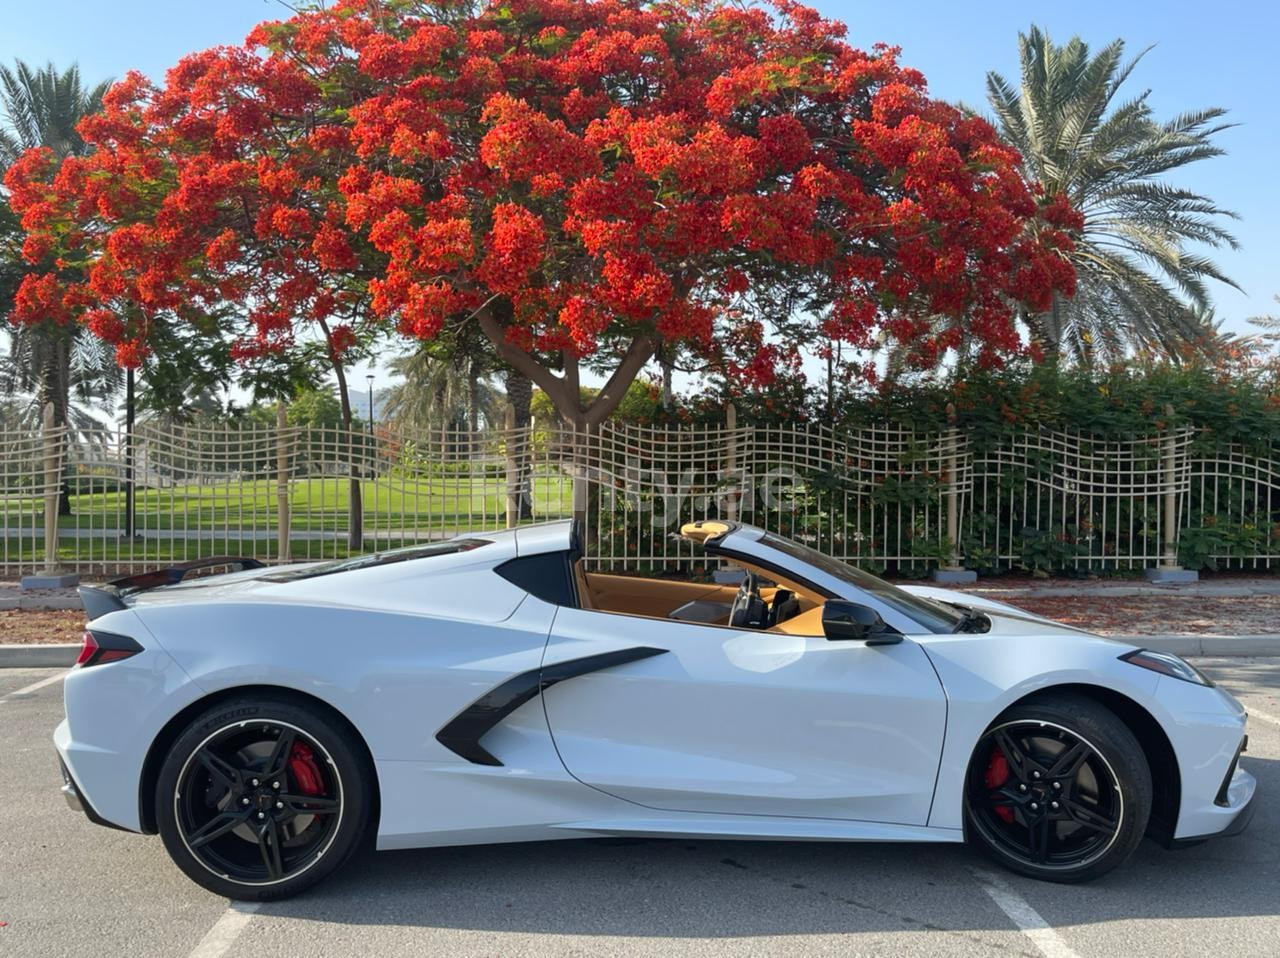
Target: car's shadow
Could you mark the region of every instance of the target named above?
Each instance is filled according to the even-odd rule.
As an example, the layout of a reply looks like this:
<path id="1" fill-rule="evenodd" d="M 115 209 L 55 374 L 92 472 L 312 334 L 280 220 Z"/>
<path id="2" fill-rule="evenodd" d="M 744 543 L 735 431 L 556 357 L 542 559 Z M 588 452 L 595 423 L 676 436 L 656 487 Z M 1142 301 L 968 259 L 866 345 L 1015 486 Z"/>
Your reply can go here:
<path id="1" fill-rule="evenodd" d="M 972 869 L 1000 871 L 965 846 L 675 840 L 598 839 L 516 845 L 479 846 L 362 855 L 318 888 L 302 897 L 266 906 L 270 914 L 323 922 L 440 927 L 506 932 L 653 937 L 727 937 L 943 929 L 991 946 L 982 932 L 1011 926 L 975 882 Z M 1052 924 L 1105 922 L 1112 920 L 1231 917 L 1276 914 L 1277 876 L 1280 872 L 1280 807 L 1268 798 L 1280 792 L 1280 760 L 1249 759 L 1246 766 L 1259 778 L 1261 805 L 1248 832 L 1173 853 L 1146 841 L 1127 865 L 1098 882 L 1069 886 L 1035 882 L 1002 873 Z"/>

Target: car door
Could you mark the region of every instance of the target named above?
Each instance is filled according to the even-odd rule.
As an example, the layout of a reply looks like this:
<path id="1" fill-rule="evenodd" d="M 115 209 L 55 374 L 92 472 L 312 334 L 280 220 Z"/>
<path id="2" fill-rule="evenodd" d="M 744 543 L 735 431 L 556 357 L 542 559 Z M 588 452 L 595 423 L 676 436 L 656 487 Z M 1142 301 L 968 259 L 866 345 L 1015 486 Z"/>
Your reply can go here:
<path id="1" fill-rule="evenodd" d="M 896 645 L 869 646 L 864 642 L 748 630 L 563 607 L 554 620 L 544 662 L 544 676 L 558 664 L 581 660 L 613 664 L 546 687 L 544 701 L 555 744 L 569 772 L 583 782 L 614 796 L 652 808 L 678 811 L 840 819 L 919 825 L 927 822 L 944 732 L 947 708 L 940 682 L 922 649 L 908 637 Z"/>

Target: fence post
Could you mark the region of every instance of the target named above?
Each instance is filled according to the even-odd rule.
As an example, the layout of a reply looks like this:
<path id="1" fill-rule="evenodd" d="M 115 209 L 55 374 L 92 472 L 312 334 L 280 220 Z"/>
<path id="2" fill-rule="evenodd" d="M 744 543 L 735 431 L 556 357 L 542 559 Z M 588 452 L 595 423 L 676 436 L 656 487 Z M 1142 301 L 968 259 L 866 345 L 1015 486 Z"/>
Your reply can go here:
<path id="1" fill-rule="evenodd" d="M 1166 404 L 1164 408 L 1166 427 L 1162 442 L 1161 457 L 1162 519 L 1162 559 L 1159 567 L 1147 569 L 1145 574 L 1149 581 L 1159 583 L 1179 583 L 1198 581 L 1198 571 L 1184 569 L 1178 564 L 1177 549 L 1177 524 L 1178 430 L 1173 423 L 1174 409 L 1172 405 Z"/>
<path id="2" fill-rule="evenodd" d="M 516 447 L 520 440 L 517 436 L 515 426 L 515 409 L 513 404 L 508 402 L 504 410 L 504 423 L 506 459 L 505 465 L 506 475 L 506 528 L 513 528 L 518 524 L 521 502 L 521 486 L 522 473 L 521 467 L 522 455 L 517 453 Z"/>
<path id="3" fill-rule="evenodd" d="M 61 471 L 66 429 L 55 426 L 54 406 L 51 401 L 44 406 L 42 418 L 43 483 L 44 533 L 43 544 L 44 566 L 40 573 L 21 577 L 22 590 L 35 589 L 63 588 L 79 584 L 79 575 L 61 571 L 58 562 L 58 511 L 61 487 Z"/>
<path id="4" fill-rule="evenodd" d="M 594 532 L 591 522 L 592 514 L 598 510 L 592 508 L 592 496 L 597 494 L 592 475 L 592 459 L 594 450 L 590 447 L 593 436 L 600 433 L 604 427 L 596 426 L 594 432 L 589 426 L 569 422 L 566 427 L 572 436 L 569 455 L 571 465 L 572 497 L 573 516 L 580 524 L 584 540 Z"/>
<path id="5" fill-rule="evenodd" d="M 42 440 L 44 455 L 44 574 L 52 576 L 57 573 L 58 529 L 58 508 L 60 488 L 59 473 L 59 437 L 55 431 L 55 415 L 53 403 L 49 402 L 44 407 L 42 421 Z"/>
<path id="6" fill-rule="evenodd" d="M 956 425 L 956 413 L 954 404 L 948 403 L 946 409 L 949 424 L 943 434 L 942 452 L 947 484 L 945 495 L 946 523 L 946 536 L 949 547 L 949 555 L 946 564 L 932 573 L 934 581 L 945 583 L 966 583 L 976 581 L 976 572 L 964 569 L 960 560 L 959 527 L 959 491 L 958 487 L 959 457 L 959 431 Z"/>
<path id="7" fill-rule="evenodd" d="M 725 410 L 726 422 L 726 430 L 728 434 L 727 461 L 727 472 L 733 485 L 729 489 L 725 497 L 726 503 L 726 518 L 730 521 L 736 521 L 739 517 L 739 501 L 741 494 L 741 488 L 737 471 L 738 467 L 737 442 L 736 430 L 737 426 L 736 406 L 732 403 L 728 403 Z"/>
<path id="8" fill-rule="evenodd" d="M 276 458 L 277 492 L 277 561 L 286 563 L 290 558 L 290 524 L 289 475 L 290 469 L 287 433 L 287 410 L 284 401 L 277 401 Z"/>

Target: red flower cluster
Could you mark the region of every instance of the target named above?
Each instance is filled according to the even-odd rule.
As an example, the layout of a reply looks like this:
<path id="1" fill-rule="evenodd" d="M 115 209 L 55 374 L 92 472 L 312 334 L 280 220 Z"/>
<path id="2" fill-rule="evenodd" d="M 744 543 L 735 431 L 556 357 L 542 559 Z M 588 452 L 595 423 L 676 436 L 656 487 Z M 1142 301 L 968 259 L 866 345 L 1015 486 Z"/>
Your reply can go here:
<path id="1" fill-rule="evenodd" d="M 183 59 L 157 88 L 135 73 L 111 89 L 101 113 L 82 124 L 93 155 L 58 166 L 48 152 L 29 152 L 5 176 L 34 262 L 56 256 L 58 269 L 28 277 L 17 298 L 17 321 L 81 320 L 135 364 L 155 324 L 186 321 L 229 302 L 243 305 L 244 326 L 236 354 L 249 358 L 288 347 L 307 324 L 323 321 L 334 357 L 383 328 L 426 339 L 485 310 L 501 318 L 503 341 L 533 351 L 568 349 L 580 355 L 640 337 L 692 344 L 742 381 L 763 381 L 794 363 L 794 352 L 764 334 L 758 302 L 786 297 L 811 304 L 813 333 L 867 347 L 884 328 L 929 362 L 968 337 L 992 363 L 1021 348 L 1014 311 L 1043 309 L 1055 293 L 1072 293 L 1074 277 L 1064 255 L 1081 218 L 1061 198 L 1045 203 L 1018 174 L 1018 156 L 985 124 L 929 97 L 922 75 L 899 64 L 896 48 L 859 51 L 843 41 L 844 28 L 789 0 L 775 0 L 772 10 L 721 3 L 675 4 L 622 0 L 509 0 L 480 9 L 452 0 L 341 0 L 256 29 L 244 47 L 215 48 Z"/>

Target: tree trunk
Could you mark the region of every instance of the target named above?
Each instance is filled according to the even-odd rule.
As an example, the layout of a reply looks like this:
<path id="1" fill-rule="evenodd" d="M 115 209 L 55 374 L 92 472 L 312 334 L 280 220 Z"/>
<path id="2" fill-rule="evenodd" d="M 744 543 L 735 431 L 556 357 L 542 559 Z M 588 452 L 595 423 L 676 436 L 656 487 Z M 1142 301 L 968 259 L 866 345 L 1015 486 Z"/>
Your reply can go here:
<path id="1" fill-rule="evenodd" d="M 481 377 L 480 364 L 472 357 L 468 362 L 468 375 L 467 420 L 470 436 L 473 440 L 479 431 L 480 401 L 480 383 Z"/>
<path id="2" fill-rule="evenodd" d="M 50 348 L 40 376 L 37 392 L 37 405 L 42 411 L 48 403 L 53 403 L 55 428 L 63 428 L 67 426 L 70 388 L 70 343 L 66 330 L 59 329 L 52 332 Z M 69 483 L 67 476 L 67 457 L 64 452 L 63 465 L 59 479 L 58 516 L 68 516 L 72 514 Z M 68 435 L 63 432 L 64 450 L 68 450 L 70 444 Z"/>
<path id="3" fill-rule="evenodd" d="M 572 434 L 566 470 L 573 479 L 573 509 L 575 517 L 584 525 L 584 535 L 590 535 L 599 465 L 591 461 L 592 437 L 620 403 L 628 387 L 661 345 L 660 341 L 640 333 L 629 343 L 613 372 L 594 399 L 584 410 L 579 385 L 579 360 L 570 350 L 564 350 L 561 359 L 562 375 L 558 376 L 536 358 L 508 341 L 506 329 L 511 317 L 510 302 L 498 300 L 475 313 L 482 330 L 494 345 L 500 357 L 513 367 L 526 375 L 546 393 Z"/>
<path id="4" fill-rule="evenodd" d="M 1030 339 L 1040 347 L 1046 359 L 1054 358 L 1060 355 L 1063 335 L 1060 296 L 1055 293 L 1050 311 L 1045 313 L 1028 314 L 1024 317 L 1028 328 Z"/>
<path id="5" fill-rule="evenodd" d="M 360 480 L 353 456 L 348 456 L 349 488 L 348 551 L 358 552 L 363 550 L 363 516 L 361 486 Z M 335 360 L 332 364 L 338 384 L 342 416 L 343 432 L 350 452 L 354 445 L 353 418 L 347 382 L 343 365 Z"/>
<path id="6" fill-rule="evenodd" d="M 673 407 L 674 400 L 673 391 L 673 364 L 664 350 L 660 358 L 661 374 L 661 392 L 660 397 L 661 407 L 669 413 Z"/>
<path id="7" fill-rule="evenodd" d="M 518 489 L 518 518 L 522 520 L 532 518 L 533 513 L 532 486 L 532 465 L 530 459 L 532 439 L 529 429 L 531 422 L 532 383 L 528 376 L 508 366 L 504 380 L 504 388 L 514 414 L 513 424 L 516 431 L 515 436 L 508 437 L 508 441 L 517 443 L 515 459 L 517 466 L 515 481 Z"/>
<path id="8" fill-rule="evenodd" d="M 660 343 L 646 334 L 637 335 L 627 346 L 617 366 L 600 391 L 587 407 L 583 409 L 579 387 L 579 361 L 569 350 L 562 354 L 563 374 L 559 376 L 535 357 L 509 342 L 506 337 L 506 325 L 500 318 L 499 302 L 476 313 L 482 330 L 494 345 L 500 357 L 510 365 L 526 375 L 547 394 L 566 425 L 579 430 L 600 424 L 610 416 L 624 398 L 627 388 L 655 353 Z"/>

